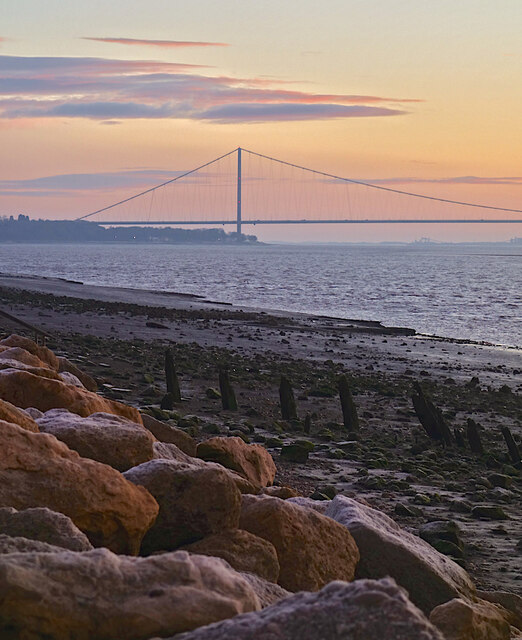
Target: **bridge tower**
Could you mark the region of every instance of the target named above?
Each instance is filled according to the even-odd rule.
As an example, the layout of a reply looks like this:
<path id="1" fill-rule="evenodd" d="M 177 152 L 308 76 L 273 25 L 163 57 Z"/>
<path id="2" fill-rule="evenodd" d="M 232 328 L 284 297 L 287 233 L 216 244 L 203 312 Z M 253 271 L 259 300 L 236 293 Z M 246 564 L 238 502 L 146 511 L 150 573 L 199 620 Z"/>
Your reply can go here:
<path id="1" fill-rule="evenodd" d="M 241 234 L 242 222 L 241 216 L 242 212 L 241 209 L 242 187 L 241 181 L 242 177 L 241 173 L 242 171 L 242 149 L 238 146 L 237 152 L 238 156 L 237 171 L 237 205 L 236 228 L 238 236 Z"/>

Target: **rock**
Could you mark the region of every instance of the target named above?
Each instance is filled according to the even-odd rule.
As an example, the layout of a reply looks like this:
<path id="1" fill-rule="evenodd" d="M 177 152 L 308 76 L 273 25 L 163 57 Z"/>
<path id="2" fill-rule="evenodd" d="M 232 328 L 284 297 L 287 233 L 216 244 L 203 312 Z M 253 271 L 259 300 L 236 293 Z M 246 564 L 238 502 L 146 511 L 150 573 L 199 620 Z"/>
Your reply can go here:
<path id="1" fill-rule="evenodd" d="M 428 543 L 406 531 L 385 514 L 344 496 L 336 496 L 333 501 L 329 502 L 325 514 L 345 526 L 352 534 L 359 548 L 361 557 L 356 573 L 357 577 L 374 579 L 389 576 L 408 591 L 413 602 L 427 614 L 436 606 L 461 595 L 468 597 L 474 593 L 474 585 L 465 570 L 448 558 L 438 552 Z"/>
<path id="2" fill-rule="evenodd" d="M 25 364 L 17 360 L 9 359 L 0 359 L 0 370 L 4 371 L 8 370 L 25 371 L 44 378 L 61 381 L 59 374 L 53 370 L 45 367 L 34 367 Z"/>
<path id="3" fill-rule="evenodd" d="M 478 505 L 472 508 L 471 513 L 472 517 L 479 519 L 492 520 L 504 520 L 509 518 L 501 506 L 493 505 Z"/>
<path id="4" fill-rule="evenodd" d="M 145 427 L 161 442 L 174 444 L 183 452 L 190 456 L 196 456 L 196 451 L 197 443 L 193 438 L 182 430 L 148 415 L 144 413 L 141 416 Z"/>
<path id="5" fill-rule="evenodd" d="M 125 472 L 124 477 L 132 483 L 145 487 L 156 499 L 160 508 L 158 518 L 143 540 L 142 550 L 146 555 L 161 550 L 170 550 L 224 530 L 238 528 L 241 505 L 241 495 L 227 471 L 217 465 L 209 463 L 198 466 L 163 459 L 147 462 Z"/>
<path id="6" fill-rule="evenodd" d="M 58 373 L 69 373 L 77 377 L 86 389 L 92 392 L 96 392 L 98 389 L 98 385 L 94 378 L 84 372 L 78 367 L 66 358 L 62 357 L 58 357 Z"/>
<path id="7" fill-rule="evenodd" d="M 319 513 L 324 515 L 328 506 L 327 502 L 320 501 L 310 498 L 300 496 L 296 497 L 293 497 L 286 500 L 290 503 L 303 507 L 315 510 Z"/>
<path id="8" fill-rule="evenodd" d="M 21 410 L 23 411 L 31 417 L 35 421 L 40 418 L 44 415 L 44 413 L 37 409 L 33 407 L 28 407 L 28 408 Z"/>
<path id="9" fill-rule="evenodd" d="M 219 559 L 179 552 L 144 558 L 119 557 L 104 548 L 82 553 L 22 553 L 0 556 L 0 636 L 4 638 L 51 638 L 55 640 L 118 640 L 144 640 L 157 636 L 163 637 L 260 608 L 259 602 L 248 582 Z"/>
<path id="10" fill-rule="evenodd" d="M 2 455 L 0 459 L 0 506 L 14 507 L 19 510 L 35 507 L 44 507 L 66 514 L 80 530 L 84 532 L 94 546 L 105 546 L 117 552 L 133 554 L 138 552 L 142 537 L 154 521 L 158 512 L 158 505 L 152 496 L 142 487 L 137 487 L 123 478 L 119 472 L 105 465 L 81 457 L 51 435 L 26 431 L 14 424 L 0 421 L 0 440 L 2 444 Z"/>
<path id="11" fill-rule="evenodd" d="M 42 542 L 73 551 L 87 551 L 93 548 L 86 535 L 79 530 L 67 516 L 44 507 L 36 508 L 30 508 L 19 511 L 11 507 L 0 508 L 0 534 L 16 537 L 21 537 Z"/>
<path id="12" fill-rule="evenodd" d="M 48 379 L 25 371 L 8 369 L 0 371 L 0 397 L 21 408 L 34 407 L 44 412 L 56 408 L 64 408 L 83 417 L 99 412 L 111 413 L 125 417 L 137 423 L 142 424 L 140 413 L 136 408 L 103 398 L 89 391 L 68 385 L 61 381 Z"/>
<path id="13" fill-rule="evenodd" d="M 249 583 L 259 600 L 261 607 L 264 608 L 273 604 L 292 595 L 292 593 L 282 588 L 282 587 L 259 576 L 248 572 L 239 572 Z"/>
<path id="14" fill-rule="evenodd" d="M 240 523 L 240 527 L 272 543 L 276 550 L 280 566 L 279 584 L 290 591 L 309 590 L 319 590 L 330 581 L 340 579 L 348 581 L 352 580 L 359 557 L 358 549 L 352 537 L 345 528 L 312 510 L 270 496 L 250 496 L 243 496 Z"/>
<path id="15" fill-rule="evenodd" d="M 76 451 L 82 456 L 108 465 L 120 471 L 124 471 L 152 459 L 154 455 L 153 447 L 154 439 L 153 435 L 142 426 L 125 418 L 108 413 L 94 413 L 87 417 L 82 417 L 63 409 L 53 409 L 48 411 L 37 422 L 41 432 L 50 433 Z"/>
<path id="16" fill-rule="evenodd" d="M 59 362 L 57 357 L 51 350 L 44 346 L 40 345 L 28 338 L 20 336 L 16 334 L 13 334 L 8 337 L 0 341 L 0 345 L 11 347 L 19 347 L 29 352 L 39 358 L 39 360 L 44 362 L 48 367 L 56 371 L 59 371 Z"/>
<path id="17" fill-rule="evenodd" d="M 260 488 L 273 484 L 276 472 L 276 466 L 269 452 L 260 445 L 256 444 L 246 444 L 240 437 L 215 437 L 200 443 L 197 447 L 197 456 L 204 460 L 217 463 L 240 474 L 254 486 Z"/>
<path id="18" fill-rule="evenodd" d="M 58 374 L 61 381 L 69 385 L 77 387 L 83 389 L 85 388 L 81 381 L 74 375 L 68 372 L 63 372 Z"/>
<path id="19" fill-rule="evenodd" d="M 0 420 L 7 422 L 16 424 L 26 430 L 33 432 L 39 432 L 38 424 L 35 421 L 27 412 L 4 400 L 0 400 Z"/>
<path id="20" fill-rule="evenodd" d="M 338 581 L 330 583 L 317 593 L 302 593 L 296 594 L 256 613 L 250 613 L 204 627 L 178 637 L 174 640 L 384 640 L 444 640 L 440 633 L 408 599 L 405 593 L 390 578 L 378 581 L 362 580 L 349 584 Z"/>
<path id="21" fill-rule="evenodd" d="M 163 459 L 176 461 L 199 467 L 205 466 L 207 463 L 200 459 L 189 456 L 179 449 L 172 443 L 154 442 L 153 446 L 154 452 L 153 459 Z M 236 486 L 242 494 L 256 494 L 258 489 L 237 473 L 222 467 L 223 470 L 226 471 Z"/>
<path id="22" fill-rule="evenodd" d="M 280 568 L 275 547 L 269 542 L 244 530 L 236 529 L 210 536 L 184 547 L 188 552 L 223 558 L 236 570 L 242 572 L 248 572 L 259 576 L 271 582 L 277 582 L 279 575 Z"/>
<path id="23" fill-rule="evenodd" d="M 290 487 L 284 486 L 272 486 L 270 487 L 266 487 L 261 490 L 261 494 L 279 498 L 284 500 L 300 496 L 299 492 L 295 489 Z"/>
<path id="24" fill-rule="evenodd" d="M 60 547 L 54 546 L 38 540 L 30 539 L 23 537 L 13 537 L 8 535 L 0 534 L 0 555 L 5 554 L 42 552 L 45 553 L 54 553 L 63 552 L 64 548 Z"/>
<path id="25" fill-rule="evenodd" d="M 281 458 L 288 461 L 298 463 L 303 463 L 307 461 L 309 456 L 310 451 L 313 449 L 313 444 L 311 448 L 306 442 L 301 442 L 297 441 L 290 444 L 284 445 L 281 450 Z"/>
<path id="26" fill-rule="evenodd" d="M 186 463 L 196 466 L 199 461 L 197 458 L 193 458 L 182 451 L 175 444 L 156 441 L 153 444 L 153 459 L 163 459 Z"/>
<path id="27" fill-rule="evenodd" d="M 508 489 L 511 487 L 513 480 L 510 476 L 503 474 L 495 473 L 488 476 L 488 479 L 493 487 L 500 487 L 504 489 Z"/>
<path id="28" fill-rule="evenodd" d="M 48 365 L 35 355 L 20 347 L 12 346 L 0 352 L 0 360 L 16 361 L 28 366 L 36 368 L 49 368 Z"/>
<path id="29" fill-rule="evenodd" d="M 490 592 L 478 591 L 477 593 L 478 597 L 489 602 L 499 605 L 504 609 L 506 618 L 510 625 L 522 631 L 522 596 L 510 592 L 496 591 Z"/>
<path id="30" fill-rule="evenodd" d="M 446 640 L 511 640 L 510 625 L 504 617 L 501 608 L 491 603 L 480 600 L 473 602 L 461 599 L 453 599 L 434 608 L 430 615 L 430 620 L 443 634 Z"/>
<path id="31" fill-rule="evenodd" d="M 419 536 L 424 540 L 433 546 L 439 541 L 448 541 L 454 545 L 462 551 L 464 549 L 464 545 L 460 536 L 460 529 L 455 521 L 433 521 L 422 525 L 419 529 Z"/>

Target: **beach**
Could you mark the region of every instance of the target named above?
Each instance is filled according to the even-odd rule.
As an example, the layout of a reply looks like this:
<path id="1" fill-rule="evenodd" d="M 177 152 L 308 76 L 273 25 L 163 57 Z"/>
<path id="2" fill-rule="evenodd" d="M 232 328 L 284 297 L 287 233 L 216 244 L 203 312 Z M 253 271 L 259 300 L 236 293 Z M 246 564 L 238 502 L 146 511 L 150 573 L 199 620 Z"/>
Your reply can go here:
<path id="1" fill-rule="evenodd" d="M 520 350 L 492 344 L 421 335 L 405 327 L 388 327 L 380 323 L 234 306 L 192 295 L 86 285 L 61 279 L 1 275 L 0 280 L 0 308 L 49 334 L 48 347 L 66 356 L 99 381 L 101 395 L 139 407 L 157 410 L 165 391 L 163 367 L 165 348 L 172 348 L 183 397 L 170 416 L 199 440 L 215 435 L 239 435 L 248 441 L 262 443 L 273 456 L 278 468 L 276 482 L 297 488 L 303 495 L 327 498 L 338 492 L 364 500 L 393 517 L 405 529 L 416 534 L 429 521 L 452 520 L 461 530 L 463 553 L 456 560 L 467 568 L 479 587 L 522 592 L 522 577 L 519 570 L 522 552 L 521 487 L 519 471 L 510 461 L 500 428 L 507 425 L 518 443 L 522 434 L 522 363 Z M 413 409 L 411 397 L 415 381 L 432 399 L 452 429 L 465 430 L 468 417 L 478 423 L 485 454 L 479 457 L 468 448 L 446 447 L 427 438 Z M 346 373 L 361 422 L 356 437 L 345 432 L 337 390 L 337 376 Z M 281 374 L 292 382 L 299 420 L 281 421 L 278 391 Z M 224 411 L 217 394 L 219 366 L 227 368 L 238 399 L 238 412 Z M 281 446 L 305 439 L 315 446 L 307 462 L 292 462 L 280 457 Z M 495 520 L 471 514 L 475 506 L 495 507 Z M 14 324 L 0 318 L 1 335 L 20 331 Z M 305 432 L 304 418 L 308 415 L 312 426 Z"/>

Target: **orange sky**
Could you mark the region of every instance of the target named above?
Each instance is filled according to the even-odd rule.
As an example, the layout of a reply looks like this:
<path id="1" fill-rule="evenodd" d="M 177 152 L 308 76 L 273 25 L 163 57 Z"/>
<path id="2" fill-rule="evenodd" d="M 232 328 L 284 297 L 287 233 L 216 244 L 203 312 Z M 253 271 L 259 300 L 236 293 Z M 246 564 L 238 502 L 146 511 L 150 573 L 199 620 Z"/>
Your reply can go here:
<path id="1" fill-rule="evenodd" d="M 33 217 L 74 217 L 153 184 L 157 176 L 190 169 L 239 146 L 334 174 L 369 181 L 377 180 L 410 191 L 522 209 L 522 127 L 519 120 L 522 101 L 522 4 L 517 0 L 482 1 L 352 0 L 254 2 L 195 0 L 189 5 L 165 0 L 94 2 L 20 0 L 3 9 L 0 34 L 0 215 L 25 213 Z M 490 225 L 478 227 L 379 227 L 255 228 L 255 233 L 264 238 L 360 240 L 412 239 L 428 235 L 436 239 L 503 239 L 522 234 L 520 225 Z"/>

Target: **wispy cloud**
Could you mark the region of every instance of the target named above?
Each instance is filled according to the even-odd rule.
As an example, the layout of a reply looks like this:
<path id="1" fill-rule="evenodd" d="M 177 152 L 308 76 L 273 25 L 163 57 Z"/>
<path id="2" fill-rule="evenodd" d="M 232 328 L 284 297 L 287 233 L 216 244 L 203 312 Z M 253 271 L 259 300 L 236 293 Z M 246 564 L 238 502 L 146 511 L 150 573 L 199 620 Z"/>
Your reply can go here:
<path id="1" fill-rule="evenodd" d="M 165 40 L 145 39 L 123 38 L 107 37 L 84 37 L 80 39 L 104 43 L 137 46 L 147 46 L 163 48 L 181 48 L 204 47 L 226 47 L 231 46 L 227 43 L 217 42 L 193 41 L 183 41 Z"/>
<path id="2" fill-rule="evenodd" d="M 211 108 L 199 114 L 199 118 L 214 120 L 221 122 L 261 122 L 269 120 L 289 121 L 318 119 L 403 115 L 404 111 L 381 107 L 332 104 L 315 104 L 277 103 L 279 104 L 230 104 Z"/>
<path id="3" fill-rule="evenodd" d="M 92 191 L 112 191 L 120 189 L 139 188 L 145 188 L 153 184 L 158 184 L 176 177 L 183 171 L 167 171 L 155 169 L 140 169 L 108 172 L 71 174 L 63 174 L 23 180 L 0 180 L 0 195 L 9 196 L 50 196 L 57 197 Z"/>
<path id="4" fill-rule="evenodd" d="M 203 75 L 204 66 L 142 60 L 117 60 L 104 58 L 34 57 L 0 56 L 0 117 L 6 119 L 33 118 L 85 118 L 110 122 L 132 119 L 184 118 L 224 123 L 257 122 L 393 116 L 407 113 L 403 106 L 420 100 L 372 95 L 315 93 L 290 89 L 282 81 L 264 77 L 244 78 Z"/>
<path id="5" fill-rule="evenodd" d="M 434 178 L 412 177 L 399 177 L 367 180 L 373 184 L 391 185 L 396 184 L 407 184 L 422 183 L 437 184 L 460 185 L 518 185 L 522 186 L 522 177 L 517 176 L 503 177 L 469 176 L 459 176 L 455 177 Z"/>

